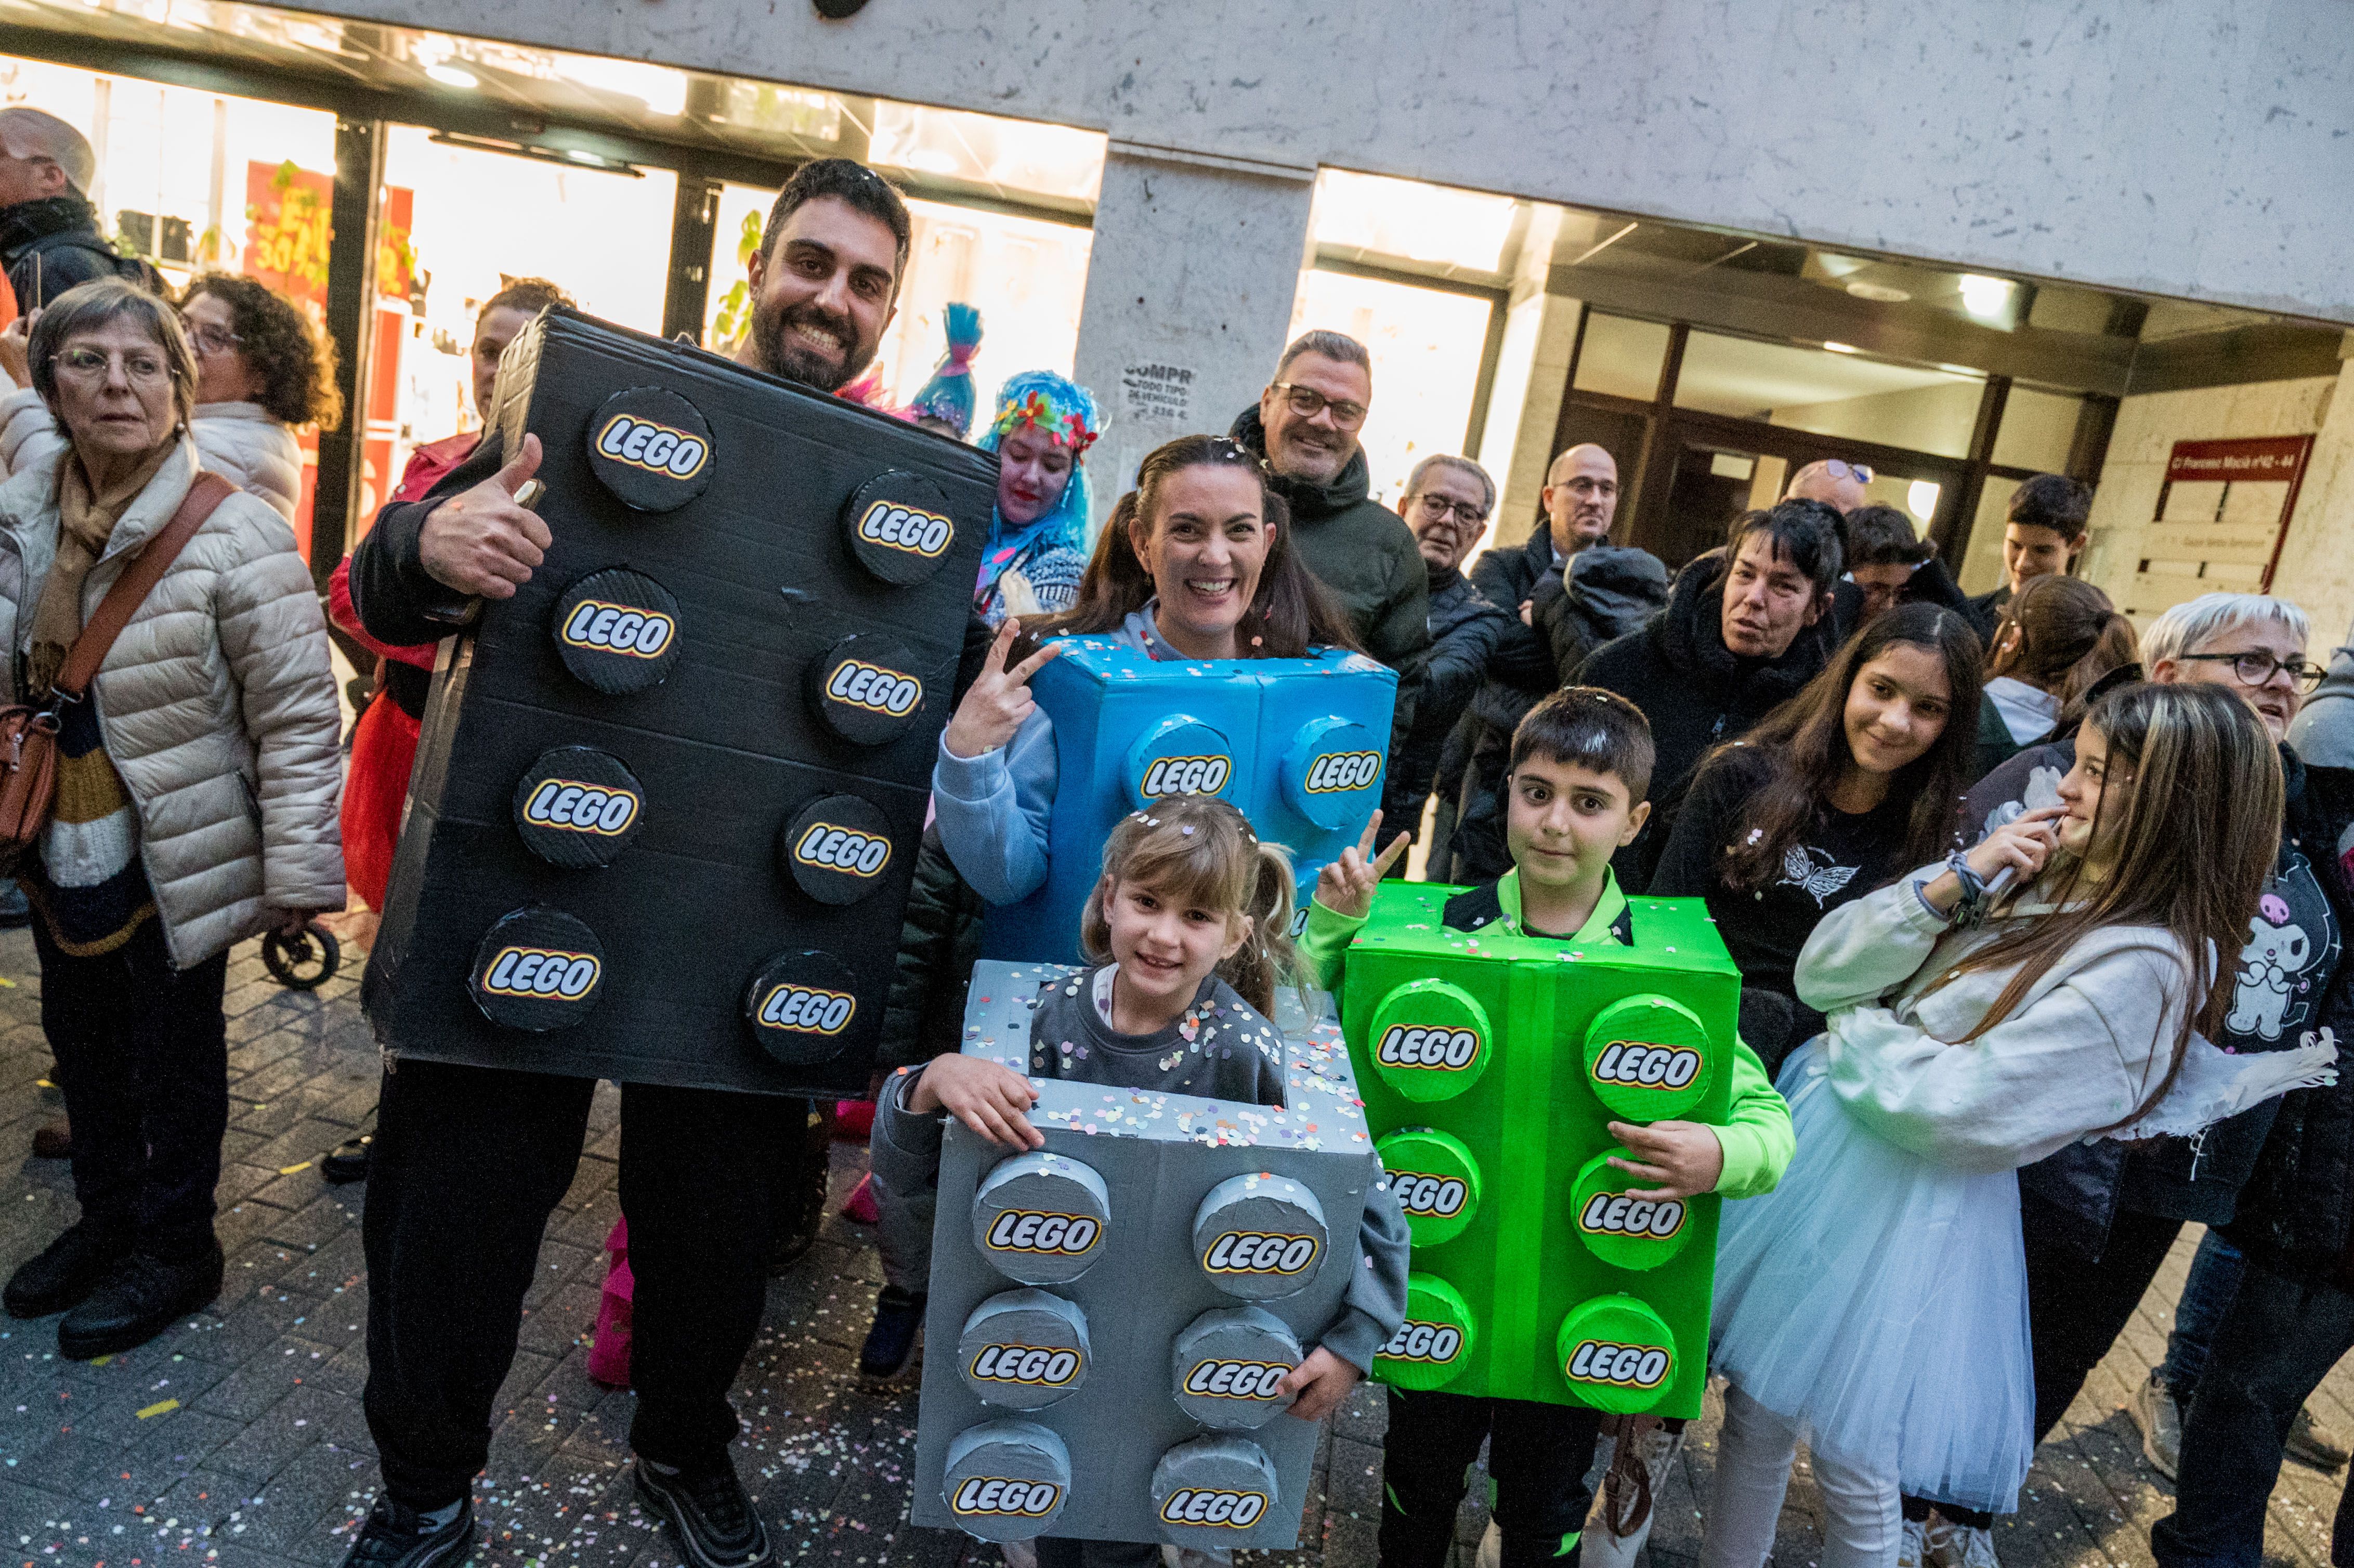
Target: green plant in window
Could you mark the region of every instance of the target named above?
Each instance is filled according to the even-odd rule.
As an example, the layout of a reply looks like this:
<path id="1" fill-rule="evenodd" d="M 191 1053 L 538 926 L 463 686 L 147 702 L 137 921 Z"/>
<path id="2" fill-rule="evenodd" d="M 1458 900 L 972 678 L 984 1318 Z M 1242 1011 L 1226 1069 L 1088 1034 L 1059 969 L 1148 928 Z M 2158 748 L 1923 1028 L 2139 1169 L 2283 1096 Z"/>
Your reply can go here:
<path id="1" fill-rule="evenodd" d="M 723 296 L 714 320 L 710 350 L 731 355 L 740 344 L 749 326 L 752 299 L 748 277 L 738 277 Z M 763 215 L 757 209 L 746 213 L 739 228 L 737 246 L 737 262 L 739 269 L 748 269 L 751 258 L 760 250 L 763 232 Z"/>

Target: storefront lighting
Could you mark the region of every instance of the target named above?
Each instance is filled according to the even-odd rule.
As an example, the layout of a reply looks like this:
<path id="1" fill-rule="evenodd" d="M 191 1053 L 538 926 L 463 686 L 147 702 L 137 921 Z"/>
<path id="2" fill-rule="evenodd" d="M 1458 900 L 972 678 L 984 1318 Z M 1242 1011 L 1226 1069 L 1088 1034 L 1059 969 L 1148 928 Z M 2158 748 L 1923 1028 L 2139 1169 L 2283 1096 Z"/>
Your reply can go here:
<path id="1" fill-rule="evenodd" d="M 2012 285 L 2008 280 L 1975 274 L 1964 274 L 1959 280 L 1959 288 L 1965 310 L 1970 314 L 1985 319 L 1998 319 L 2004 314 L 2010 302 Z"/>
<path id="2" fill-rule="evenodd" d="M 1835 354 L 1852 355 L 1861 352 L 1855 345 L 1835 341 L 1825 341 L 1822 345 L 1825 350 Z"/>
<path id="3" fill-rule="evenodd" d="M 1913 296 L 1908 291 L 1887 285 L 1859 281 L 1848 282 L 1845 286 L 1845 291 L 1853 297 L 1875 302 L 1891 303 L 1902 303 L 1909 302 Z"/>
<path id="4" fill-rule="evenodd" d="M 1941 493 L 1941 487 L 1938 482 L 1927 481 L 1914 481 L 1909 484 L 1906 493 L 1906 507 L 1915 516 L 1925 524 L 1933 518 Z"/>
<path id="5" fill-rule="evenodd" d="M 472 90 L 480 89 L 480 79 L 472 72 L 456 65 L 443 63 L 426 67 L 425 74 L 435 82 L 455 89 Z"/>

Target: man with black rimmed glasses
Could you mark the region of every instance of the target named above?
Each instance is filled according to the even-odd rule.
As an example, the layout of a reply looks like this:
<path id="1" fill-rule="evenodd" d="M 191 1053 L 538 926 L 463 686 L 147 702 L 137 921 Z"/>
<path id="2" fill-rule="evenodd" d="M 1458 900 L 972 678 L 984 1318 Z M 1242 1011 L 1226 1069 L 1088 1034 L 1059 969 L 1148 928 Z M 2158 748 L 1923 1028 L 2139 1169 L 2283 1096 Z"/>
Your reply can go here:
<path id="1" fill-rule="evenodd" d="M 1371 498 L 1368 461 L 1360 440 L 1373 394 L 1370 355 L 1363 344 L 1340 333 L 1313 330 L 1288 344 L 1258 403 L 1237 418 L 1230 433 L 1268 468 L 1273 488 L 1290 510 L 1294 542 L 1312 572 L 1340 604 L 1365 652 L 1399 673 L 1400 681 L 1391 754 L 1394 757 L 1412 726 L 1428 650 L 1426 573 L 1414 536 L 1396 514 Z"/>

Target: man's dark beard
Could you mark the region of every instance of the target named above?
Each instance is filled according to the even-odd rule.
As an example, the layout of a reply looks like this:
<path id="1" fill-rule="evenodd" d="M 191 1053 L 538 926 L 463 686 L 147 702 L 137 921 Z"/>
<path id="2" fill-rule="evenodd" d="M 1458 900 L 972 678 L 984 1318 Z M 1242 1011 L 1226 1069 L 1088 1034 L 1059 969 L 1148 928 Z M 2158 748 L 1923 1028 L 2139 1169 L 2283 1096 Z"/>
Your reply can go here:
<path id="1" fill-rule="evenodd" d="M 861 344 L 855 324 L 847 315 L 835 315 L 807 301 L 775 312 L 756 309 L 750 327 L 759 368 L 829 394 L 857 377 L 874 359 L 877 344 Z M 789 329 L 799 323 L 832 332 L 848 346 L 844 361 L 837 366 L 800 347 L 788 337 Z"/>

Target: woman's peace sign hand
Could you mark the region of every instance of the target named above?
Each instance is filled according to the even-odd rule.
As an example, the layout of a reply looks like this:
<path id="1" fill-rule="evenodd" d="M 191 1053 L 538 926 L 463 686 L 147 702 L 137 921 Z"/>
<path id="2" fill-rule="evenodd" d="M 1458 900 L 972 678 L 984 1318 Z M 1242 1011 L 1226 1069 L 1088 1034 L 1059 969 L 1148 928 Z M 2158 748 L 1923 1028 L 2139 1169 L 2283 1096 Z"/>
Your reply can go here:
<path id="1" fill-rule="evenodd" d="M 1049 642 L 1009 670 L 1005 665 L 1011 648 L 1020 633 L 1019 620 L 1009 618 L 1000 628 L 981 673 L 959 705 L 945 732 L 944 742 L 952 757 L 971 758 L 1007 745 L 1036 706 L 1027 684 L 1037 671 L 1062 652 L 1062 642 Z"/>
<path id="2" fill-rule="evenodd" d="M 1384 814 L 1377 809 L 1373 814 L 1356 844 L 1344 850 L 1340 859 L 1327 864 L 1320 874 L 1314 897 L 1338 914 L 1358 920 L 1368 916 L 1374 890 L 1412 842 L 1412 833 L 1401 832 L 1376 858 L 1371 858 Z"/>

